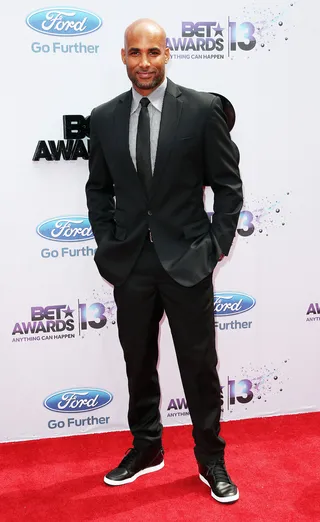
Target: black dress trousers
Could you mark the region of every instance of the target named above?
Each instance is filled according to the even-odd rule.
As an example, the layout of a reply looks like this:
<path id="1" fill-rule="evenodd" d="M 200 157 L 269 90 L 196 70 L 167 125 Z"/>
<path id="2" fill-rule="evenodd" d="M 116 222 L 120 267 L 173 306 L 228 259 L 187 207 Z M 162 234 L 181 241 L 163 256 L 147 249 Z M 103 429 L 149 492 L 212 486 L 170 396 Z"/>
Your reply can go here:
<path id="1" fill-rule="evenodd" d="M 185 287 L 180 285 L 171 278 L 163 268 L 157 256 L 153 243 L 146 241 L 132 272 L 124 283 L 114 288 L 114 295 L 117 306 L 117 317 L 120 342 L 123 348 L 129 387 L 129 405 L 128 418 L 129 426 L 134 438 L 134 447 L 141 449 L 150 445 L 161 446 L 162 426 L 159 413 L 160 391 L 157 368 L 159 325 L 165 310 L 169 322 L 174 344 L 181 377 L 193 425 L 193 435 L 195 443 L 195 457 L 201 464 L 212 463 L 224 453 L 225 442 L 219 435 L 220 427 L 221 399 L 219 378 L 216 370 L 217 360 L 213 312 L 213 296 L 212 273 L 193 287 Z"/>

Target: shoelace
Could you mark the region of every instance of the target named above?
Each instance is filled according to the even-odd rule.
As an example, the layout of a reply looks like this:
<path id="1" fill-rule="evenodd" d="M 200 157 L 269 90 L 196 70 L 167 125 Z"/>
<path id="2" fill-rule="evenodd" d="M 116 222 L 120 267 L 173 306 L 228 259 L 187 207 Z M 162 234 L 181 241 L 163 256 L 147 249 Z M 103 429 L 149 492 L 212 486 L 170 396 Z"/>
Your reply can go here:
<path id="1" fill-rule="evenodd" d="M 129 448 L 126 452 L 124 457 L 119 467 L 122 467 L 129 468 L 133 460 L 135 460 L 139 452 L 134 448 Z"/>
<path id="2" fill-rule="evenodd" d="M 223 457 L 216 462 L 212 464 L 208 465 L 208 474 L 210 474 L 214 476 L 216 480 L 216 482 L 222 482 L 231 483 L 231 480 L 226 470 L 224 461 Z"/>

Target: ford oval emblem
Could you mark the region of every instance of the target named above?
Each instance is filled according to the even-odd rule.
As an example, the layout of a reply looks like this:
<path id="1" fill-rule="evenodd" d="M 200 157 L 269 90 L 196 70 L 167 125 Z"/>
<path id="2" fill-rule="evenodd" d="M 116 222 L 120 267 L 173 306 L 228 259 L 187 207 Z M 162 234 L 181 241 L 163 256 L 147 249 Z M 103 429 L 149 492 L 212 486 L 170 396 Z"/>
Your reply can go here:
<path id="1" fill-rule="evenodd" d="M 109 404 L 113 399 L 113 395 L 109 392 L 105 390 L 92 388 L 75 388 L 57 392 L 47 397 L 43 403 L 46 408 L 52 411 L 62 413 L 75 413 L 92 411 L 103 407 Z"/>
<path id="2" fill-rule="evenodd" d="M 233 292 L 218 292 L 214 294 L 214 312 L 215 316 L 228 316 L 240 314 L 245 312 L 253 308 L 256 304 L 256 300 L 251 296 L 243 293 Z"/>
<path id="3" fill-rule="evenodd" d="M 26 19 L 27 25 L 32 29 L 40 33 L 53 36 L 71 37 L 80 36 L 91 33 L 98 30 L 102 24 L 101 18 L 95 14 L 88 11 L 76 8 L 66 7 L 55 7 L 51 8 L 45 8 L 32 12 Z"/>
<path id="4" fill-rule="evenodd" d="M 86 216 L 72 215 L 74 216 L 63 216 L 49 219 L 39 224 L 36 230 L 40 236 L 46 239 L 59 242 L 74 242 L 85 241 L 93 239 L 93 235 L 90 223 Z"/>

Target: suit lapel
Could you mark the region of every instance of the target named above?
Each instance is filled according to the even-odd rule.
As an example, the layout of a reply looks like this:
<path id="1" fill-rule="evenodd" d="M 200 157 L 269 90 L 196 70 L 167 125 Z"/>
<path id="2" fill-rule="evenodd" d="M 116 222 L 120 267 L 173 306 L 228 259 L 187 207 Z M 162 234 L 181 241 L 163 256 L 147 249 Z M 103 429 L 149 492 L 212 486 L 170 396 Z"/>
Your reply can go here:
<path id="1" fill-rule="evenodd" d="M 153 180 L 151 191 L 151 196 L 155 194 L 155 190 L 170 154 L 178 126 L 183 104 L 182 100 L 179 97 L 181 93 L 177 85 L 176 85 L 168 79 L 168 82 L 163 104 L 159 134 Z"/>
<path id="2" fill-rule="evenodd" d="M 117 150 L 121 156 L 122 167 L 124 172 L 131 176 L 135 176 L 140 182 L 145 193 L 144 187 L 133 163 L 130 152 L 129 145 L 129 126 L 132 98 L 132 93 L 131 90 L 122 95 L 114 112 L 115 145 L 115 150 Z"/>
<path id="3" fill-rule="evenodd" d="M 156 158 L 150 197 L 156 193 L 156 188 L 170 154 L 178 126 L 183 104 L 180 98 L 181 92 L 176 84 L 168 79 L 167 87 L 163 103 L 157 150 Z M 123 171 L 133 176 L 136 176 L 140 183 L 146 198 L 147 196 L 144 185 L 137 172 L 134 165 L 130 154 L 129 143 L 129 125 L 132 100 L 132 93 L 130 89 L 120 98 L 114 113 L 115 148 L 121 155 Z"/>
<path id="4" fill-rule="evenodd" d="M 129 147 L 129 126 L 130 114 L 132 99 L 132 95 L 131 91 L 127 91 L 120 99 L 114 111 L 114 119 L 115 139 L 115 149 L 119 151 L 122 156 L 122 160 L 126 166 L 130 168 L 134 168 L 134 166 L 131 159 Z"/>

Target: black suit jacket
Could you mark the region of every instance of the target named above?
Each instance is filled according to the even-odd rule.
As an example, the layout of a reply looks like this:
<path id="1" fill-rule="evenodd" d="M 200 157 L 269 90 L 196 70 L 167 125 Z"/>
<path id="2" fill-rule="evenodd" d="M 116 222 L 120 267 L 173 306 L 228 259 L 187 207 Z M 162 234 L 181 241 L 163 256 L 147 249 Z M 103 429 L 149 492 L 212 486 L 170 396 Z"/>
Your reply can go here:
<path id="1" fill-rule="evenodd" d="M 192 286 L 199 282 L 213 270 L 221 253 L 228 255 L 235 233 L 242 204 L 242 187 L 235 150 L 230 137 L 220 99 L 212 94 L 199 92 L 176 85 L 169 78 L 164 100 L 151 193 L 148 197 L 132 161 L 129 150 L 129 122 L 132 97 L 131 90 L 92 110 L 90 128 L 90 152 L 89 167 L 90 173 L 86 188 L 89 217 L 98 246 L 95 256 L 95 260 L 100 273 L 106 280 L 115 285 L 123 283 L 129 275 L 145 241 L 148 229 L 151 231 L 155 249 L 164 268 L 174 280 L 185 286 Z M 211 223 L 204 208 L 202 187 L 207 184 L 211 186 L 214 193 L 214 215 Z"/>

